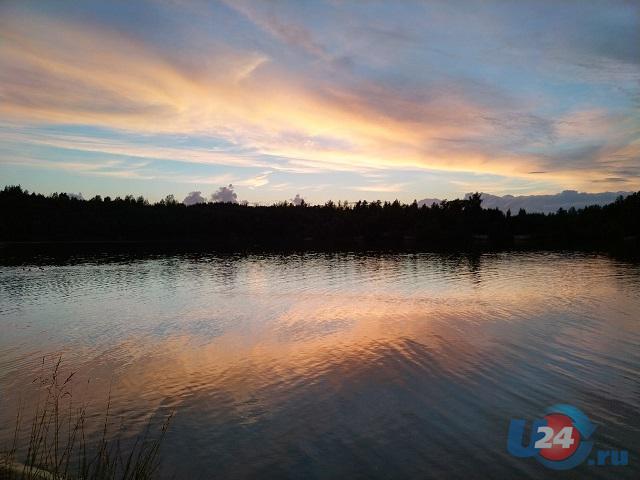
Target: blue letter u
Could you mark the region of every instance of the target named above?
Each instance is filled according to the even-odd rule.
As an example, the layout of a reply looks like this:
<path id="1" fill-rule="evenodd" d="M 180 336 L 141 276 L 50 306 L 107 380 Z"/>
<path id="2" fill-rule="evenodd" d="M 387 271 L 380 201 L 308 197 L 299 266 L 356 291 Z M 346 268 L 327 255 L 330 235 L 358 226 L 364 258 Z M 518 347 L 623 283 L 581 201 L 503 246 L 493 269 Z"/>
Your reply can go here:
<path id="1" fill-rule="evenodd" d="M 512 419 L 510 423 L 508 435 L 507 449 L 510 454 L 516 457 L 530 457 L 536 455 L 537 451 L 534 447 L 538 431 L 538 427 L 547 424 L 543 421 L 534 421 L 530 439 L 528 445 L 524 446 L 523 444 L 526 422 L 522 419 Z"/>

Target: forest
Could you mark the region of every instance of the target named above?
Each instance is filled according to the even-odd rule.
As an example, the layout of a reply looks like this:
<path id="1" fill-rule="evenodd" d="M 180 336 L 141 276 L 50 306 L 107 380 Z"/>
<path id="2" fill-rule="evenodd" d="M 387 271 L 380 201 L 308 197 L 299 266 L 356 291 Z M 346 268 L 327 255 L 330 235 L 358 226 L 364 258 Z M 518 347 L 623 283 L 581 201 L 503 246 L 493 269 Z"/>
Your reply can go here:
<path id="1" fill-rule="evenodd" d="M 362 201 L 351 203 L 330 201 L 322 205 L 295 204 L 287 202 L 266 206 L 253 206 L 235 203 L 203 203 L 187 206 L 170 196 L 153 204 L 141 197 L 79 199 L 64 193 L 46 195 L 28 192 L 19 186 L 6 186 L 0 193 L 0 242 L 7 244 L 36 242 L 67 243 L 128 243 L 190 245 L 220 250 L 278 250 L 291 249 L 344 250 L 407 249 L 411 250 L 560 249 L 617 250 L 636 253 L 640 231 L 640 191 L 605 206 L 563 209 L 551 214 L 503 211 L 482 208 L 482 195 L 477 193 L 464 200 L 445 201 L 429 206 L 418 206 L 417 202 L 406 204 L 400 202 Z"/>

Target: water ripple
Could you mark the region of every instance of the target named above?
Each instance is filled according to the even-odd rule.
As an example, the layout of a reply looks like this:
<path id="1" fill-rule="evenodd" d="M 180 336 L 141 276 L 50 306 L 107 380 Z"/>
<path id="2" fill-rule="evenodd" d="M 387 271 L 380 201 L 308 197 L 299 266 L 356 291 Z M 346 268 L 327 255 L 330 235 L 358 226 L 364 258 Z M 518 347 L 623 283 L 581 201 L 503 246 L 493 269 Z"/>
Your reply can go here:
<path id="1" fill-rule="evenodd" d="M 178 413 L 167 440 L 165 459 L 185 476 L 209 472 L 228 478 L 284 477 L 439 478 L 541 478 L 539 465 L 509 457 L 505 451 L 505 429 L 510 417 L 535 417 L 547 406 L 560 401 L 582 407 L 599 426 L 598 441 L 633 451 L 640 450 L 640 266 L 595 255 L 540 253 L 502 253 L 474 256 L 424 254 L 187 255 L 142 258 L 82 257 L 59 264 L 42 262 L 0 268 L 0 397 L 5 407 L 0 414 L 0 441 L 9 437 L 16 404 L 39 387 L 31 381 L 42 372 L 42 359 L 63 355 L 65 369 L 77 372 L 77 393 L 99 407 L 111 390 L 113 412 L 134 433 L 175 407 Z M 580 478 L 633 478 L 638 469 L 578 472 Z"/>

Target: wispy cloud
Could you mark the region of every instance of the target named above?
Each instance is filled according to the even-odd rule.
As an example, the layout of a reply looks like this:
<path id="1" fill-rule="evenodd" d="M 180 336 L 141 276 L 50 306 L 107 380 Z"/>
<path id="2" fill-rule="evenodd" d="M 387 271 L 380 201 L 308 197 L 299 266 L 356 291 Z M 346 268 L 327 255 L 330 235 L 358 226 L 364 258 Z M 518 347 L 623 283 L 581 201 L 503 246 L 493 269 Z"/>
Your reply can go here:
<path id="1" fill-rule="evenodd" d="M 264 186 L 269 183 L 269 175 L 273 172 L 265 172 L 261 174 L 250 178 L 242 180 L 236 181 L 235 184 L 241 186 L 247 186 L 250 188 L 255 188 Z"/>
<path id="2" fill-rule="evenodd" d="M 318 41 L 313 36 L 310 31 L 300 24 L 285 21 L 279 17 L 275 10 L 276 4 L 268 2 L 261 3 L 249 2 L 242 0 L 231 1 L 225 0 L 226 5 L 239 12 L 254 24 L 279 40 L 289 47 L 302 49 L 308 53 L 323 59 L 328 59 L 329 55 L 325 47 Z"/>
<path id="3" fill-rule="evenodd" d="M 356 191 L 365 192 L 402 192 L 406 187 L 408 183 L 399 183 L 389 184 L 375 183 L 377 184 L 361 185 L 352 186 L 351 189 Z"/>
<path id="4" fill-rule="evenodd" d="M 59 14 L 29 5 L 0 5 L 0 140 L 16 146 L 31 146 L 121 157 L 122 165 L 142 160 L 184 163 L 171 177 L 174 182 L 234 180 L 234 184 L 250 188 L 284 188 L 285 182 L 271 182 L 269 173 L 246 175 L 241 169 L 297 174 L 352 173 L 374 177 L 391 172 L 405 172 L 407 181 L 379 182 L 351 187 L 354 192 L 401 192 L 416 170 L 485 174 L 575 188 L 605 187 L 626 180 L 631 188 L 640 188 L 640 121 L 637 112 L 640 71 L 638 30 L 633 28 L 633 16 L 640 18 L 639 9 L 622 2 L 606 6 L 527 2 L 472 4 L 466 10 L 451 1 L 395 5 L 320 4 L 229 2 L 221 4 L 160 2 L 147 6 L 158 10 L 156 24 L 141 16 L 135 29 L 131 20 L 115 15 L 91 16 L 91 4 L 62 6 Z M 128 175 L 151 180 L 167 175 L 152 164 L 120 170 L 38 159 L 43 168 L 62 168 L 85 175 Z M 188 171 L 194 165 L 222 166 L 230 173 L 205 177 Z M 67 126 L 86 127 L 89 133 L 73 134 L 63 131 Z M 170 43 L 158 20 L 172 34 Z M 523 27 L 521 17 L 533 19 Z M 0 163 L 16 161 L 0 156 Z M 568 27 L 565 18 L 576 18 Z"/>

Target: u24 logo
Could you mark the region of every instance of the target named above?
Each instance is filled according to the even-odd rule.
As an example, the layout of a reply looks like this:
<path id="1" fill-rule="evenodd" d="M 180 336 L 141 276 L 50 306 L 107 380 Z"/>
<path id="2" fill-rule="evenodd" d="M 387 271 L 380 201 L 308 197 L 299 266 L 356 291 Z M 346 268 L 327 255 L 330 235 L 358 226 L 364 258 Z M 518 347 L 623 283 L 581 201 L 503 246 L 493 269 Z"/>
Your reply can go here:
<path id="1" fill-rule="evenodd" d="M 543 418 L 535 420 L 532 424 L 529 442 L 524 446 L 526 421 L 522 419 L 512 419 L 509 428 L 507 447 L 510 454 L 516 457 L 533 457 L 546 467 L 557 470 L 564 470 L 572 468 L 580 464 L 587 459 L 593 448 L 593 443 L 590 439 L 596 428 L 582 411 L 570 405 L 564 404 L 556 404 L 546 410 Z M 596 458 L 588 460 L 588 465 L 607 465 L 608 458 L 611 465 L 628 465 L 628 451 L 598 450 Z"/>

